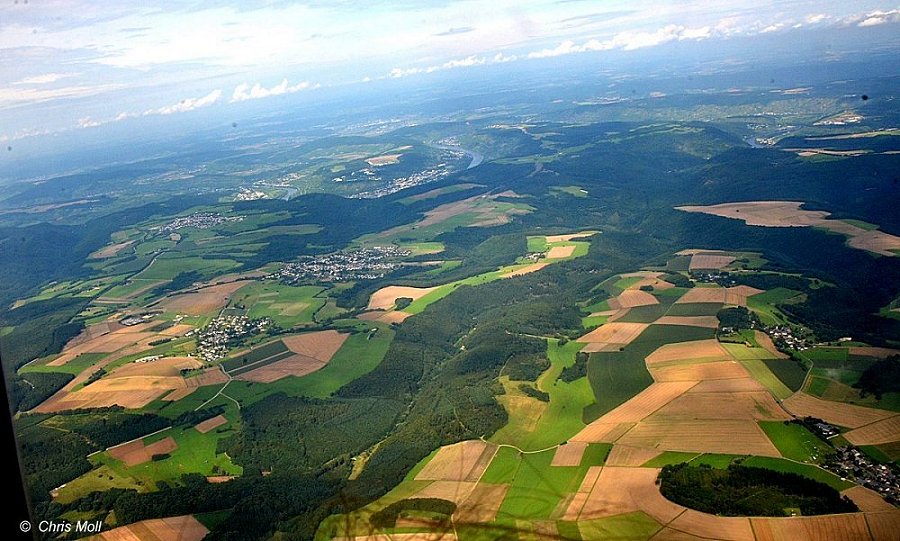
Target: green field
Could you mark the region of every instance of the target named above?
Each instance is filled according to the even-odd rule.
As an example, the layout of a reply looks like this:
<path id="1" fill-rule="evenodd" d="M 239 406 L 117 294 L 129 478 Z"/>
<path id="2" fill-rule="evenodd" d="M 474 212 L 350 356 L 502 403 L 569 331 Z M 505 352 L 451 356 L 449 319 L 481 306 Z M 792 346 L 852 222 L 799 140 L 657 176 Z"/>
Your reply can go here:
<path id="1" fill-rule="evenodd" d="M 133 278 L 143 280 L 170 280 L 182 272 L 196 272 L 206 277 L 223 274 L 238 267 L 239 263 L 230 259 L 205 259 L 195 256 L 179 257 L 166 254 L 158 257 L 145 269 Z"/>
<path id="2" fill-rule="evenodd" d="M 690 461 L 701 455 L 698 453 L 671 451 L 664 451 L 663 453 L 643 464 L 642 467 L 660 468 L 667 465 L 672 465 Z"/>
<path id="3" fill-rule="evenodd" d="M 666 315 L 677 316 L 715 316 L 724 305 L 720 303 L 678 303 L 671 306 Z"/>
<path id="4" fill-rule="evenodd" d="M 767 325 L 776 325 L 789 323 L 786 317 L 777 307 L 778 304 L 785 304 L 802 294 L 799 291 L 778 287 L 747 298 L 747 307 L 754 311 L 759 317 L 762 322 Z"/>
<path id="5" fill-rule="evenodd" d="M 782 455 L 789 459 L 801 462 L 816 463 L 821 463 L 826 456 L 833 453 L 831 446 L 821 440 L 800 423 L 786 423 L 778 421 L 758 421 L 760 426 Z"/>
<path id="6" fill-rule="evenodd" d="M 568 186 L 550 186 L 550 194 L 567 194 L 579 198 L 587 198 L 588 192 L 582 188 L 573 184 Z"/>
<path id="7" fill-rule="evenodd" d="M 556 449 L 530 454 L 520 454 L 514 477 L 498 514 L 498 519 L 508 518 L 519 519 L 549 519 L 566 494 L 576 491 L 589 467 L 603 464 L 611 446 L 607 444 L 591 444 L 585 451 L 581 465 L 576 467 L 556 467 L 550 465 Z M 506 455 L 503 462 L 508 462 L 512 459 Z M 508 464 L 504 464 L 504 469 L 508 469 Z"/>
<path id="8" fill-rule="evenodd" d="M 845 490 L 857 485 L 849 481 L 843 481 L 836 475 L 816 466 L 808 464 L 802 464 L 785 459 L 766 457 L 758 457 L 754 456 L 743 461 L 744 465 L 748 466 L 765 468 L 786 473 L 795 473 L 824 483 L 834 488 L 839 491 Z"/>
<path id="9" fill-rule="evenodd" d="M 580 539 L 587 540 L 597 539 L 630 540 L 644 540 L 652 537 L 663 527 L 652 518 L 643 512 L 633 512 L 600 519 L 581 521 L 577 523 L 580 534 Z"/>
<path id="10" fill-rule="evenodd" d="M 790 389 L 794 391 L 800 390 L 807 375 L 807 370 L 799 363 L 791 359 L 772 359 L 763 361 L 770 371 Z"/>
<path id="11" fill-rule="evenodd" d="M 794 393 L 770 370 L 765 361 L 754 359 L 739 361 L 748 371 L 752 376 L 771 392 L 777 399 L 782 400 Z"/>
<path id="12" fill-rule="evenodd" d="M 538 450 L 564 442 L 581 430 L 585 425 L 582 419 L 582 413 L 585 408 L 594 402 L 594 396 L 587 378 L 581 378 L 568 383 L 559 379 L 559 375 L 565 367 L 573 365 L 575 361 L 575 354 L 586 344 L 570 341 L 560 347 L 558 339 L 549 339 L 547 354 L 552 365 L 537 379 L 537 388 L 549 394 L 551 400 L 531 431 L 523 429 L 534 419 L 516 419 L 517 412 L 510 412 L 510 422 L 490 438 L 491 442 L 515 445 L 524 450 Z"/>
<path id="13" fill-rule="evenodd" d="M 68 373 L 73 375 L 77 375 L 89 367 L 95 364 L 110 354 L 108 353 L 84 353 L 77 356 L 62 366 L 49 366 L 43 361 L 28 364 L 22 367 L 18 372 L 22 374 L 37 372 L 55 372 Z M 51 362 L 56 356 L 47 359 Z"/>
<path id="14" fill-rule="evenodd" d="M 107 465 L 102 464 L 83 475 L 74 479 L 58 490 L 55 501 L 65 504 L 97 491 L 105 491 L 113 488 L 132 489 L 141 492 L 152 491 L 155 487 L 142 482 L 128 475 L 123 474 Z"/>
<path id="15" fill-rule="evenodd" d="M 777 357 L 767 350 L 761 347 L 749 347 L 742 343 L 727 343 L 723 342 L 721 345 L 731 355 L 736 359 L 740 361 L 747 360 L 757 360 L 774 359 Z"/>
<path id="16" fill-rule="evenodd" d="M 327 299 L 319 296 L 325 289 L 318 286 L 291 286 L 269 281 L 263 282 L 254 282 L 238 290 L 233 296 L 229 306 L 234 307 L 244 307 L 248 317 L 253 318 L 269 317 L 276 324 L 284 328 L 313 324 L 313 315 L 325 305 Z"/>
<path id="17" fill-rule="evenodd" d="M 228 432 L 220 433 L 224 429 L 228 429 L 232 424 L 228 424 L 202 435 L 192 426 L 181 426 L 172 428 L 145 439 L 145 445 L 171 436 L 179 447 L 170 453 L 169 457 L 163 460 L 148 462 L 130 467 L 115 459 L 105 452 L 93 456 L 91 460 L 98 465 L 104 465 L 121 477 L 131 477 L 144 486 L 155 487 L 158 480 L 178 484 L 182 475 L 186 473 L 199 473 L 205 475 L 240 475 L 243 469 L 234 463 L 224 454 L 217 453 L 217 440 L 228 436 Z"/>

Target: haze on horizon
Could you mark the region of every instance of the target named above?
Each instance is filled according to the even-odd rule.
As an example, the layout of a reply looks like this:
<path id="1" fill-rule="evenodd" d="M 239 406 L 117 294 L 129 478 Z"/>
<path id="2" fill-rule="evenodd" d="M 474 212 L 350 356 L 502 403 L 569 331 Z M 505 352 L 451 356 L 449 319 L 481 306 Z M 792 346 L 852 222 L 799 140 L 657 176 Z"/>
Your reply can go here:
<path id="1" fill-rule="evenodd" d="M 196 110 L 233 107 L 237 104 L 291 94 L 323 92 L 329 89 L 399 78 L 417 81 L 437 72 L 457 72 L 479 66 L 532 62 L 542 59 L 582 54 L 602 64 L 606 54 L 654 50 L 661 54 L 678 42 L 719 42 L 741 38 L 816 35 L 874 29 L 884 30 L 900 23 L 900 10 L 885 1 L 835 2 L 722 2 L 713 7 L 706 2 L 643 2 L 639 8 L 625 1 L 540 0 L 523 4 L 513 1 L 371 2 L 362 10 L 353 2 L 334 1 L 176 2 L 163 9 L 126 2 L 39 1 L 13 0 L 0 7 L 0 47 L 4 60 L 0 72 L 0 143 L 11 146 L 25 140 L 38 144 L 52 136 L 123 123 L 136 128 L 149 118 L 184 118 Z"/>

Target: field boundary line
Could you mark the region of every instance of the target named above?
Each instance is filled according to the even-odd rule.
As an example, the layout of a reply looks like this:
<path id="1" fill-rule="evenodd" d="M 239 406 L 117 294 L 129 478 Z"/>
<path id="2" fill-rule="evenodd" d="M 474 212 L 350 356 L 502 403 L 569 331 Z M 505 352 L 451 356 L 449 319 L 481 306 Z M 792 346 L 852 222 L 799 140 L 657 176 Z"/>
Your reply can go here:
<path id="1" fill-rule="evenodd" d="M 134 442 L 160 433 L 173 428 L 173 424 L 151 433 L 141 436 L 132 439 L 109 447 L 108 448 L 95 451 L 87 455 L 87 458 L 99 453 L 108 451 Z"/>

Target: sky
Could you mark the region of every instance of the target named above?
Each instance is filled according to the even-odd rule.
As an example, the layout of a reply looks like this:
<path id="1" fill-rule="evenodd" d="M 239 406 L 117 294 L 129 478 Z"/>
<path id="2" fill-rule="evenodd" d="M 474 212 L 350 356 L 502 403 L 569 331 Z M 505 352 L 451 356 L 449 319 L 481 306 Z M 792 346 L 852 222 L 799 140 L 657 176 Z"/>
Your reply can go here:
<path id="1" fill-rule="evenodd" d="M 136 2 L 132 0 L 0 0 L 0 144 L 12 146 L 15 141 L 93 129 L 105 125 L 173 115 L 188 115 L 200 109 L 233 107 L 238 103 L 303 92 L 312 96 L 333 86 L 360 85 L 379 79 L 422 79 L 437 72 L 571 55 L 602 55 L 611 51 L 638 52 L 651 48 L 660 50 L 682 41 L 716 42 L 741 37 L 769 36 L 827 29 L 868 28 L 900 24 L 900 6 L 882 1 L 721 1 L 487 0 L 315 1 L 288 2 L 273 0 Z"/>

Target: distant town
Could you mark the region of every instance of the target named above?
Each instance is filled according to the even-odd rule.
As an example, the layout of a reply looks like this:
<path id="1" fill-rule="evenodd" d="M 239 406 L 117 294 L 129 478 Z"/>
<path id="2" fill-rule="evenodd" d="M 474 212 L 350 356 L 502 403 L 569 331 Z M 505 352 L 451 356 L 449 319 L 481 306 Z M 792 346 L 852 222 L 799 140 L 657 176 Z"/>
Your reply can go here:
<path id="1" fill-rule="evenodd" d="M 335 282 L 379 279 L 399 267 L 400 263 L 389 260 L 409 256 L 412 251 L 392 246 L 376 246 L 376 247 L 336 253 L 319 256 L 302 256 L 295 262 L 286 264 L 267 278 L 278 279 L 284 284 L 291 285 L 307 282 Z"/>
<path id="2" fill-rule="evenodd" d="M 208 229 L 225 223 L 242 221 L 245 217 L 243 216 L 224 216 L 218 213 L 195 213 L 190 215 L 176 218 L 171 222 L 161 228 L 161 233 L 172 233 L 180 229 L 187 228 Z"/>

